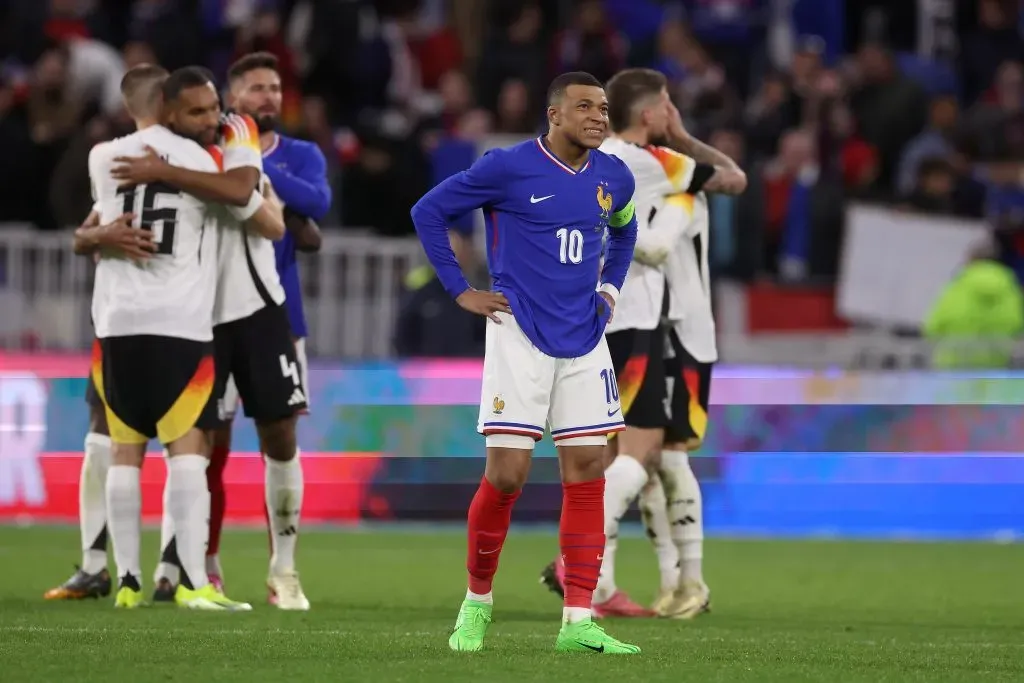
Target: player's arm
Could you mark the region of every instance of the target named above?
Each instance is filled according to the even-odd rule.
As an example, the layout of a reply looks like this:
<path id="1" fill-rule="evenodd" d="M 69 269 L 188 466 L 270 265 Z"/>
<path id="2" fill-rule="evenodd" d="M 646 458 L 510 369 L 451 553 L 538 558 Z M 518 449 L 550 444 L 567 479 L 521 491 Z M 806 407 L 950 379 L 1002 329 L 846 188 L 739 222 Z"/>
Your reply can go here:
<path id="1" fill-rule="evenodd" d="M 286 204 L 285 209 L 285 228 L 292 233 L 295 239 L 296 250 L 303 252 L 315 253 L 320 251 L 322 244 L 322 234 L 319 226 L 315 220 L 290 211 Z"/>
<path id="2" fill-rule="evenodd" d="M 285 227 L 283 207 L 280 200 L 276 194 L 272 183 L 268 180 L 264 183 L 262 199 L 254 213 L 243 221 L 246 229 L 267 239 L 274 241 L 282 239 L 285 234 Z M 246 212 L 246 207 L 228 207 L 230 211 L 240 218 L 236 212 Z"/>
<path id="3" fill-rule="evenodd" d="M 627 174 L 628 180 L 627 193 L 628 201 L 615 208 L 609 220 L 607 251 L 601 275 L 599 290 L 609 296 L 614 304 L 623 285 L 632 259 L 637 237 L 638 228 L 635 212 L 635 206 L 632 198 L 635 187 L 633 177 L 623 163 L 623 171 Z"/>
<path id="4" fill-rule="evenodd" d="M 119 182 L 135 184 L 147 184 L 162 181 L 202 200 L 234 206 L 246 206 L 251 200 L 260 177 L 259 167 L 243 166 L 229 169 L 222 173 L 199 171 L 171 165 L 148 146 L 145 155 L 140 157 L 115 157 L 112 175 Z"/>
<path id="5" fill-rule="evenodd" d="M 94 253 L 99 247 L 95 229 L 100 225 L 100 215 L 97 209 L 94 208 L 79 227 L 75 230 L 73 238 L 73 252 L 77 255 L 88 255 Z"/>
<path id="6" fill-rule="evenodd" d="M 727 155 L 693 137 L 684 127 L 678 110 L 672 106 L 673 115 L 668 131 L 670 146 L 677 151 L 692 158 L 697 165 L 692 174 L 688 186 L 680 189 L 694 194 L 700 191 L 736 195 L 743 193 L 747 186 L 747 178 L 745 172 Z"/>
<path id="7" fill-rule="evenodd" d="M 289 210 L 314 221 L 322 220 L 330 208 L 332 197 L 331 189 L 327 179 L 326 159 L 320 149 L 312 144 L 296 144 L 290 150 L 295 157 L 297 170 L 294 174 L 283 168 L 268 163 L 264 171 L 271 180 L 280 199 Z"/>
<path id="8" fill-rule="evenodd" d="M 139 260 L 145 260 L 153 256 L 156 246 L 153 241 L 153 231 L 132 227 L 133 214 L 123 214 L 109 224 L 99 225 L 99 216 L 94 210 L 83 225 L 75 230 L 72 250 L 79 255 L 97 255 L 101 249 L 113 250 L 128 258 Z"/>
<path id="9" fill-rule="evenodd" d="M 676 243 L 685 236 L 693 217 L 694 196 L 686 193 L 676 193 L 665 198 L 665 203 L 655 214 L 650 223 L 650 229 L 639 231 L 633 256 L 633 260 L 648 266 L 657 267 L 663 264 L 675 247 Z"/>
<path id="10" fill-rule="evenodd" d="M 503 152 L 496 150 L 485 154 L 468 169 L 450 176 L 432 189 L 415 204 L 411 212 L 413 223 L 430 262 L 447 292 L 465 309 L 476 314 L 485 315 L 500 324 L 495 312 L 511 312 L 507 299 L 501 293 L 477 291 L 471 288 L 456 259 L 448 238 L 448 226 L 456 219 L 476 209 L 501 202 L 507 178 L 502 160 Z"/>

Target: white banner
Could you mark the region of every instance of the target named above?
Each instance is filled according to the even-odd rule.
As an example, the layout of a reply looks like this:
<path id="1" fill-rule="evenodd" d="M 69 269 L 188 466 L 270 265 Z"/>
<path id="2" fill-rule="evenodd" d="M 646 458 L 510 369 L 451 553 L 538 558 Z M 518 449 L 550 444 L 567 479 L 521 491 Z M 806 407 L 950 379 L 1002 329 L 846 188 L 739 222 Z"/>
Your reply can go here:
<path id="1" fill-rule="evenodd" d="M 851 322 L 885 326 L 920 327 L 943 288 L 967 261 L 972 251 L 989 240 L 989 228 L 981 222 L 922 215 L 866 206 L 854 206 L 847 209 L 845 236 L 841 257 L 837 290 L 837 313 Z"/>

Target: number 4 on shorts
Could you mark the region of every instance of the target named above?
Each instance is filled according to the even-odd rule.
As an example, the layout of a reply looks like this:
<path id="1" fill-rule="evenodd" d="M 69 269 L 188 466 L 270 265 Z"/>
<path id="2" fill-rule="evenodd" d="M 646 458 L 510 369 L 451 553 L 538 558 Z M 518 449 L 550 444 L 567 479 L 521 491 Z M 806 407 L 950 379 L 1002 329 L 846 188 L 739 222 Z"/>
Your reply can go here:
<path id="1" fill-rule="evenodd" d="M 288 360 L 287 356 L 282 353 L 279 357 L 281 371 L 283 377 L 292 379 L 293 383 L 297 387 L 301 384 L 296 362 Z"/>

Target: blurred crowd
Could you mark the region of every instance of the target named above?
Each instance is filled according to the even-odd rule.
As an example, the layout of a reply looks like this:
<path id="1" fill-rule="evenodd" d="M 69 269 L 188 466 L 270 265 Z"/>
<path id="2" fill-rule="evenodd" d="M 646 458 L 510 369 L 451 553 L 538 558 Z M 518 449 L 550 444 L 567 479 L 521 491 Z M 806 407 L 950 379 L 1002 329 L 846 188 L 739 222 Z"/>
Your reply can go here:
<path id="1" fill-rule="evenodd" d="M 283 122 L 289 132 L 317 141 L 328 158 L 337 201 L 328 224 L 367 227 L 382 235 L 410 235 L 409 208 L 428 187 L 471 163 L 481 142 L 496 134 L 528 135 L 543 129 L 545 85 L 557 73 L 580 68 L 604 80 L 625 66 L 651 66 L 665 73 L 690 131 L 735 157 L 748 172 L 752 187 L 742 198 L 713 198 L 713 264 L 718 271 L 741 278 L 769 272 L 789 281 L 835 276 L 842 233 L 844 203 L 852 199 L 887 202 L 910 210 L 993 220 L 994 225 L 1014 226 L 1024 214 L 1024 46 L 1017 0 L 917 2 L 814 0 L 7 0 L 0 10 L 0 222 L 28 222 L 45 230 L 77 224 L 91 206 L 85 160 L 92 144 L 130 130 L 118 96 L 118 82 L 126 66 L 155 61 L 170 69 L 201 62 L 221 77 L 230 61 L 249 50 L 268 50 L 280 58 L 286 95 Z"/>

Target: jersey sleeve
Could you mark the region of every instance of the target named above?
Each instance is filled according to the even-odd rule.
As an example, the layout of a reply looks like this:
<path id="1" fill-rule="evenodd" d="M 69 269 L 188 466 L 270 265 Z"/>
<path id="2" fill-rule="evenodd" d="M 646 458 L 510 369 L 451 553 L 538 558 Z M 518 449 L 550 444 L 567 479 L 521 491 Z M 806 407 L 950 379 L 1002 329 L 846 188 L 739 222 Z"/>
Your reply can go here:
<path id="1" fill-rule="evenodd" d="M 607 253 L 601 276 L 601 289 L 608 292 L 615 298 L 622 287 L 632 259 L 638 231 L 634 202 L 635 182 L 634 176 L 625 163 L 615 157 L 611 157 L 621 168 L 621 180 L 617 185 L 613 200 L 612 212 L 609 221 Z"/>
<path id="2" fill-rule="evenodd" d="M 683 192 L 694 192 L 699 191 L 699 187 L 695 189 L 692 186 L 699 175 L 698 168 L 699 164 L 690 157 L 665 147 L 649 147 L 648 150 L 658 161 L 662 171 L 659 177 L 654 180 L 654 184 L 658 189 L 657 194 L 668 195 Z"/>
<path id="3" fill-rule="evenodd" d="M 454 174 L 437 185 L 419 200 L 411 211 L 412 220 L 429 259 L 446 290 L 451 296 L 456 298 L 470 287 L 457 262 L 447 237 L 447 230 L 451 222 L 476 209 L 500 202 L 504 196 L 504 188 L 508 181 L 504 157 L 508 154 L 502 150 L 493 150 L 486 153 L 467 170 Z"/>
<path id="4" fill-rule="evenodd" d="M 90 151 L 88 159 L 88 170 L 93 201 L 93 210 L 103 215 L 103 184 L 111 172 L 110 156 L 108 152 L 108 145 L 102 143 L 93 147 Z"/>

